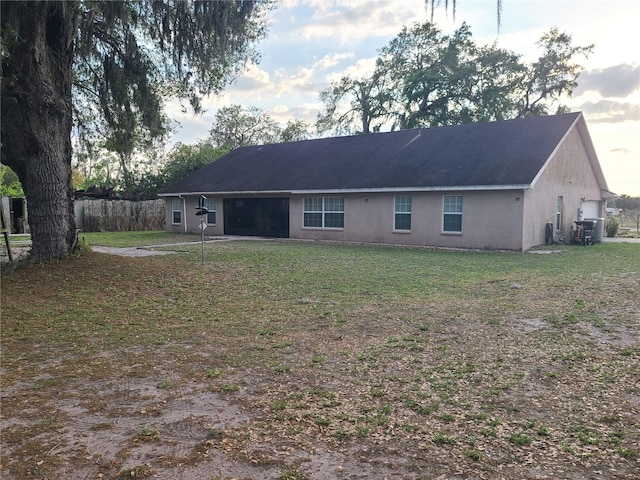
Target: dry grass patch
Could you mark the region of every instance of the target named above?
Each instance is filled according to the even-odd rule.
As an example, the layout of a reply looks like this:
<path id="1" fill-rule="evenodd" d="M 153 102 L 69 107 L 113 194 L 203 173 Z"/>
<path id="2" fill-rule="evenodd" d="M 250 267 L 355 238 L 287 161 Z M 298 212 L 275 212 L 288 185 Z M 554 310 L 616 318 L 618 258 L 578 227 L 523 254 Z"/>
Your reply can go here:
<path id="1" fill-rule="evenodd" d="M 2 278 L 2 478 L 66 478 L 69 474 L 108 478 L 150 477 L 171 478 L 337 478 L 357 475 L 375 477 L 424 478 L 453 473 L 480 478 L 571 478 L 597 476 L 634 479 L 638 472 L 639 416 L 640 246 L 621 244 L 561 248 L 551 255 L 463 252 L 282 242 L 233 242 L 208 244 L 206 264 L 201 266 L 199 246 L 183 247 L 189 252 L 165 257 L 129 258 L 90 254 L 57 263 L 37 265 Z"/>

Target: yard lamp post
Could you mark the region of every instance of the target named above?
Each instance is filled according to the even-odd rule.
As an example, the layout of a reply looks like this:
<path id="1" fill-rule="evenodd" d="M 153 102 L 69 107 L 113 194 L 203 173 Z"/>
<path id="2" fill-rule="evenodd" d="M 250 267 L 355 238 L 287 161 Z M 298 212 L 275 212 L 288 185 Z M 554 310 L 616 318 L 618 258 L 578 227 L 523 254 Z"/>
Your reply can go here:
<path id="1" fill-rule="evenodd" d="M 196 215 L 200 217 L 201 241 L 201 253 L 202 263 L 204 266 L 204 231 L 207 227 L 207 224 L 205 222 L 205 217 L 208 213 L 208 209 L 205 205 L 206 198 L 203 194 L 200 197 L 200 205 L 196 206 Z"/>

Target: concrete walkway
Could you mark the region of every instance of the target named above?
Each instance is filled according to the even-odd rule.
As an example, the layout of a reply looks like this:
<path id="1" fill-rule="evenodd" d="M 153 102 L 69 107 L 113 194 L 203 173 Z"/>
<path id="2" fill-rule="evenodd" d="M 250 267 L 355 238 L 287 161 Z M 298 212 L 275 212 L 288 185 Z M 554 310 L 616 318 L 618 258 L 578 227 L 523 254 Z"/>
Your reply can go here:
<path id="1" fill-rule="evenodd" d="M 156 250 L 159 248 L 168 248 L 186 245 L 201 245 L 201 241 L 194 241 L 192 242 L 183 242 L 133 247 L 117 247 L 91 246 L 93 252 L 115 255 L 133 257 L 141 257 L 179 253 L 171 250 Z M 263 240 L 270 240 L 269 238 L 261 237 L 231 236 L 222 236 L 212 238 L 214 239 L 205 240 L 205 244 L 231 241 L 252 240 L 250 241 Z"/>
<path id="2" fill-rule="evenodd" d="M 175 253 L 174 251 L 154 250 L 149 247 L 123 247 L 125 248 L 117 247 L 91 246 L 93 252 L 130 257 L 140 257 L 161 255 L 165 255 Z"/>
<path id="3" fill-rule="evenodd" d="M 604 237 L 603 239 L 603 243 L 609 243 L 607 242 L 616 243 L 640 243 L 640 238 L 626 237 Z"/>

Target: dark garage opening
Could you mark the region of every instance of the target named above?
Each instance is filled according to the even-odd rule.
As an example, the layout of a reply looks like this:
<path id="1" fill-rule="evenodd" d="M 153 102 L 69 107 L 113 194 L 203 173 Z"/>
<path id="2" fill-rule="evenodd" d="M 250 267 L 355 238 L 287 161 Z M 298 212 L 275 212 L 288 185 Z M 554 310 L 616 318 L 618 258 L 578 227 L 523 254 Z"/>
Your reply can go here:
<path id="1" fill-rule="evenodd" d="M 289 198 L 229 198 L 224 200 L 224 234 L 230 235 L 259 236 L 285 238 L 289 238 Z"/>

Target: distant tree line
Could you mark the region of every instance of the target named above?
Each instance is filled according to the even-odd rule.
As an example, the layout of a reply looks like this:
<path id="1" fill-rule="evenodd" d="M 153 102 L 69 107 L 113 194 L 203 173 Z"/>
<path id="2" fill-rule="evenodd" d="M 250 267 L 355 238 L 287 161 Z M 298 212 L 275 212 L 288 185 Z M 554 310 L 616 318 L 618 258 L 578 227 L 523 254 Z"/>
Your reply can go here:
<path id="1" fill-rule="evenodd" d="M 122 174 L 118 157 L 104 149 L 98 149 L 78 160 L 76 168 L 83 180 L 80 187 L 86 189 L 93 185 L 97 185 L 124 193 L 133 193 L 144 192 L 146 199 L 155 198 L 162 189 L 233 150 L 243 146 L 304 140 L 311 136 L 310 125 L 298 120 L 290 120 L 282 127 L 272 117 L 262 110 L 253 106 L 244 108 L 240 105 L 234 104 L 220 109 L 216 114 L 208 137 L 195 144 L 177 144 L 162 158 L 141 159 L 134 168 L 130 168 L 126 178 Z"/>
<path id="2" fill-rule="evenodd" d="M 640 212 L 640 197 L 632 197 L 624 194 L 610 200 L 607 206 L 621 209 L 624 211 L 635 211 Z"/>

